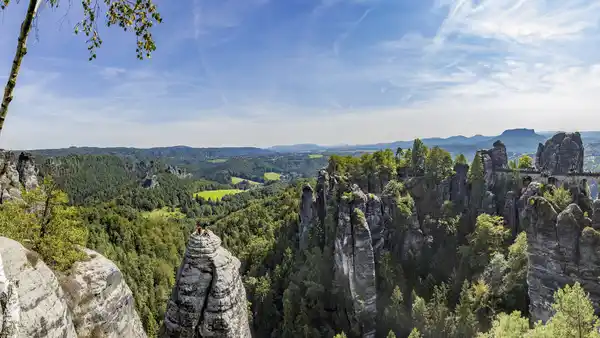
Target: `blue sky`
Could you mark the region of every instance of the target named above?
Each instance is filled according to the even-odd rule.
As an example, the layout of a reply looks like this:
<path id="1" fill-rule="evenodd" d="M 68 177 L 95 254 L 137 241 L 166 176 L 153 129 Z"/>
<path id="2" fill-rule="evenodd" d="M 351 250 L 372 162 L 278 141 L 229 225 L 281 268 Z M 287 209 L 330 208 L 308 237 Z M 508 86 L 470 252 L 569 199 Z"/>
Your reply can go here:
<path id="1" fill-rule="evenodd" d="M 82 16 L 79 2 L 53 9 L 42 6 L 2 136 L 0 148 L 33 148 L 77 146 L 131 146 L 146 147 L 184 144 L 194 146 L 268 145 L 298 143 L 371 143 L 432 136 L 496 134 L 507 128 L 526 127 L 542 130 L 600 130 L 598 95 L 600 91 L 600 3 L 594 1 L 510 0 L 156 0 L 165 22 L 154 29 L 158 49 L 150 60 L 138 61 L 135 57 L 134 37 L 115 28 L 101 30 L 104 42 L 97 59 L 89 63 L 84 37 L 73 35 L 73 27 Z M 0 16 L 0 81 L 6 82 L 26 1 L 14 2 Z"/>

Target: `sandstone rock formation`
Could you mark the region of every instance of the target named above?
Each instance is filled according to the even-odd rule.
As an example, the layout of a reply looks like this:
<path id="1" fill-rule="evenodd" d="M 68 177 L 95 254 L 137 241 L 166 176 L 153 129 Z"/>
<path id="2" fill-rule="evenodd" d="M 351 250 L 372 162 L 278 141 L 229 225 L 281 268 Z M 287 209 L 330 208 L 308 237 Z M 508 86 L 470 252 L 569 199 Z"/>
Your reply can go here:
<path id="1" fill-rule="evenodd" d="M 455 164 L 454 168 L 455 174 L 452 176 L 450 186 L 450 200 L 461 210 L 467 207 L 468 203 L 468 198 L 469 194 L 468 187 L 468 176 L 469 166 L 465 164 Z"/>
<path id="2" fill-rule="evenodd" d="M 527 200 L 525 211 L 529 219 L 529 224 L 527 228 L 528 253 L 529 261 L 527 279 L 529 290 L 531 316 L 534 321 L 540 320 L 545 321 L 551 317 L 553 297 L 554 292 L 565 285 L 579 282 L 590 295 L 590 299 L 598 312 L 600 308 L 600 284 L 597 279 L 600 274 L 600 232 L 588 226 L 592 221 L 585 217 L 583 211 L 575 204 L 570 205 L 559 214 L 547 200 L 539 196 L 533 196 Z"/>
<path id="3" fill-rule="evenodd" d="M 317 215 L 320 222 L 324 224 L 327 213 L 327 204 L 329 189 L 329 176 L 326 170 L 321 169 L 323 170 L 319 170 L 317 177 L 316 194 L 316 201 Z"/>
<path id="4" fill-rule="evenodd" d="M 380 253 L 383 248 L 385 236 L 385 231 L 382 210 L 383 212 L 381 199 L 377 196 L 373 194 L 367 194 L 367 200 L 365 210 L 365 216 L 371 235 L 371 240 L 373 249 L 376 254 Z"/>
<path id="5" fill-rule="evenodd" d="M 165 321 L 161 336 L 172 338 L 227 337 L 234 338 L 242 338 L 251 337 L 248 320 L 246 295 L 239 271 L 240 264 L 239 260 L 222 247 L 220 238 L 208 230 L 202 230 L 201 234 L 196 232 L 191 235 L 184 258 L 177 274 L 177 280 L 170 299 L 165 316 Z"/>
<path id="6" fill-rule="evenodd" d="M 476 153 L 476 156 L 481 156 L 483 164 L 484 170 L 484 178 L 486 183 L 487 189 L 491 191 L 495 186 L 497 180 L 496 173 L 495 175 L 497 169 L 504 169 L 508 168 L 508 158 L 506 148 L 504 144 L 500 141 L 495 141 L 492 149 L 486 150 L 481 150 Z"/>
<path id="7" fill-rule="evenodd" d="M 509 191 L 505 197 L 505 201 L 503 210 L 502 214 L 506 227 L 510 229 L 513 237 L 517 235 L 519 231 L 519 223 L 518 200 L 517 195 L 514 191 Z"/>
<path id="8" fill-rule="evenodd" d="M 131 291 L 125 281 L 121 272 L 114 263 L 96 252 L 88 249 L 83 249 L 90 259 L 75 263 L 70 274 L 60 279 L 67 296 L 67 303 L 71 312 L 76 331 L 79 337 L 101 336 L 107 338 L 129 337 L 134 338 L 142 338 L 146 337 L 141 321 L 135 309 L 135 302 Z"/>
<path id="9" fill-rule="evenodd" d="M 299 240 L 299 246 L 301 250 L 306 249 L 308 245 L 309 237 L 310 232 L 315 222 L 316 216 L 316 202 L 313 193 L 312 187 L 308 184 L 305 184 L 302 190 L 302 194 L 301 198 L 300 209 Z"/>
<path id="10" fill-rule="evenodd" d="M 158 178 L 157 175 L 149 175 L 143 180 L 142 185 L 142 187 L 149 189 L 152 189 L 159 186 Z"/>
<path id="11" fill-rule="evenodd" d="M 574 133 L 568 133 L 562 132 L 556 134 L 544 144 L 539 143 L 535 161 L 537 169 L 552 174 L 563 174 L 571 171 L 582 172 L 584 159 L 584 149 L 581 136 L 578 132 Z"/>
<path id="12" fill-rule="evenodd" d="M 0 150 L 0 197 L 1 201 L 11 200 L 15 198 L 19 199 L 21 196 L 21 190 L 24 186 L 28 190 L 36 188 L 38 184 L 37 175 L 37 170 L 34 163 L 32 155 L 28 153 L 21 153 L 18 159 L 12 151 Z"/>
<path id="13" fill-rule="evenodd" d="M 20 309 L 20 314 L 18 320 L 19 333 L 17 337 L 28 338 L 34 337 L 57 338 L 73 338 L 77 336 L 62 289 L 55 275 L 35 253 L 26 249 L 19 243 L 8 238 L 0 237 L 0 255 L 3 259 L 5 276 L 10 281 L 16 285 Z"/>
<path id="14" fill-rule="evenodd" d="M 180 168 L 176 166 L 170 165 L 166 165 L 165 172 L 172 174 L 182 179 L 187 178 L 192 176 L 192 174 L 187 172 L 185 169 Z"/>
<path id="15" fill-rule="evenodd" d="M 372 236 L 366 217 L 368 197 L 354 184 L 351 191 L 344 193 L 338 209 L 338 221 L 334 246 L 334 272 L 336 284 L 351 300 L 352 308 L 347 310 L 350 314 L 351 326 L 364 337 L 375 337 L 375 326 L 377 313 L 376 300 L 375 266 Z M 372 220 L 377 216 L 373 215 Z"/>
<path id="16" fill-rule="evenodd" d="M 18 337 L 19 332 L 20 314 L 20 306 L 16 286 L 17 285 L 7 278 L 5 273 L 1 254 L 0 257 L 0 337 L 5 337 L 9 338 Z"/>

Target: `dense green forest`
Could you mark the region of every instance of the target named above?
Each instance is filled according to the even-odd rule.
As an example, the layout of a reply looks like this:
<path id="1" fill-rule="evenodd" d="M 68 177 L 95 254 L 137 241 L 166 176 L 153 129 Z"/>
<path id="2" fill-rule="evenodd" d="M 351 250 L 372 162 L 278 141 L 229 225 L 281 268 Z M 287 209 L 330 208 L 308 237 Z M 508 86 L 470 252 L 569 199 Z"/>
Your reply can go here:
<path id="1" fill-rule="evenodd" d="M 254 337 L 355 337 L 359 335 L 344 317 L 345 296 L 332 281 L 333 243 L 332 237 L 344 202 L 352 200 L 352 185 L 393 200 L 393 217 L 382 252 L 376 259 L 377 291 L 377 334 L 383 337 L 598 337 L 598 319 L 594 316 L 592 305 L 579 284 L 556 292 L 554 318 L 545 325 L 528 322 L 527 269 L 527 239 L 522 228 L 516 234 L 506 228 L 501 217 L 486 212 L 483 193 L 484 178 L 482 158 L 476 156 L 468 168 L 469 204 L 463 205 L 436 199 L 436 188 L 456 172 L 458 166 L 467 166 L 465 156 L 452 157 L 438 146 L 430 149 L 417 139 L 412 148 L 380 151 L 358 157 L 333 155 L 328 159 L 326 173 L 337 181 L 326 207 L 326 217 L 315 222 L 307 249 L 299 250 L 300 196 L 306 183 L 316 188 L 320 184 L 314 177 L 264 185 L 216 202 L 193 199 L 193 192 L 204 189 L 219 189 L 230 185 L 205 178 L 183 177 L 167 172 L 162 159 L 139 161 L 112 155 L 73 155 L 46 159 L 39 169 L 45 178 L 40 188 L 24 194 L 24 202 L 7 202 L 0 206 L 0 234 L 20 241 L 41 255 L 47 264 L 58 270 L 66 270 L 81 257 L 75 245 L 83 245 L 100 252 L 119 266 L 134 294 L 137 310 L 150 337 L 158 332 L 188 237 L 198 220 L 222 238 L 223 245 L 242 261 L 241 273 L 247 292 Z M 406 251 L 405 240 L 415 216 L 419 218 L 427 232 L 428 245 L 419 253 Z M 569 193 L 559 189 L 546 191 L 546 197 L 559 208 L 564 208 Z M 156 175 L 159 184 L 151 190 L 139 184 L 149 173 Z M 520 190 L 523 182 L 516 178 L 508 184 Z M 33 212 L 31 206 L 45 202 L 46 207 Z"/>
<path id="2" fill-rule="evenodd" d="M 231 182 L 231 177 L 238 177 L 258 182 L 264 182 L 264 173 L 271 172 L 290 175 L 294 177 L 311 177 L 320 168 L 326 165 L 327 157 L 311 156 L 307 154 L 280 154 L 257 148 L 205 148 L 171 147 L 146 149 L 128 148 L 76 148 L 40 150 L 31 151 L 37 158 L 39 163 L 45 163 L 49 160 L 62 162 L 64 167 L 76 173 L 82 170 L 92 177 L 96 172 L 87 167 L 94 159 L 117 169 L 114 173 L 118 179 L 127 173 L 132 174 L 145 175 L 149 173 L 164 173 L 169 166 L 179 168 L 196 179 L 206 179 L 220 183 L 227 184 Z M 102 176 L 108 173 L 97 172 Z"/>

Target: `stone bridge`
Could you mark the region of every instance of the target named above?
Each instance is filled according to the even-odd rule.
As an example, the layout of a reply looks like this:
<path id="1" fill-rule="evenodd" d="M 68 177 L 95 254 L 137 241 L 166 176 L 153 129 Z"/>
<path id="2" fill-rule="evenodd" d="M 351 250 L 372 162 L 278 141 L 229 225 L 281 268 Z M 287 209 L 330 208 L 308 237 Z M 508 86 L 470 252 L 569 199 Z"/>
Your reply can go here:
<path id="1" fill-rule="evenodd" d="M 552 184 L 556 186 L 560 186 L 564 184 L 569 185 L 581 185 L 586 183 L 592 186 L 594 185 L 598 187 L 600 183 L 600 172 L 571 172 L 563 174 L 557 174 L 559 173 L 551 174 L 545 173 L 538 170 L 526 169 L 517 169 L 495 168 L 494 172 L 498 175 L 507 176 L 517 172 L 523 180 L 528 180 L 538 182 L 545 184 Z M 593 193 L 591 197 L 595 199 L 597 194 L 597 189 L 592 189 Z"/>

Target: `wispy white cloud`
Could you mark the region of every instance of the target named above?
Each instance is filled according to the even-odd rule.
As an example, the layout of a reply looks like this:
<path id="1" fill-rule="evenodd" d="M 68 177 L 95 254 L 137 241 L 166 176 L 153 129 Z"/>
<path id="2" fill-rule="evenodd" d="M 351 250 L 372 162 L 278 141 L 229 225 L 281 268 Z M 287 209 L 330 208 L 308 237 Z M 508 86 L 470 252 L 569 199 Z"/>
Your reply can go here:
<path id="1" fill-rule="evenodd" d="M 193 19 L 195 36 L 197 38 L 208 34 L 214 30 L 232 28 L 239 26 L 247 16 L 254 10 L 268 4 L 269 0 L 194 0 L 193 5 L 194 21 Z"/>
<path id="2" fill-rule="evenodd" d="M 367 143 L 430 136 L 448 136 L 454 134 L 494 134 L 506 128 L 529 127 L 540 129 L 600 129 L 595 115 L 600 108 L 596 98 L 600 88 L 600 31 L 596 24 L 600 15 L 600 7 L 586 1 L 526 0 L 442 0 L 424 17 L 408 25 L 402 4 L 381 1 L 327 0 L 310 5 L 306 13 L 291 15 L 274 27 L 252 26 L 258 36 L 247 36 L 244 24 L 251 25 L 253 13 L 270 8 L 264 0 L 215 2 L 198 0 L 197 23 L 186 27 L 199 46 L 190 43 L 180 52 L 172 51 L 174 58 L 133 65 L 108 57 L 95 64 L 41 60 L 40 56 L 27 56 L 27 66 L 17 88 L 16 97 L 0 140 L 0 146 L 18 148 L 82 145 L 129 145 L 144 146 L 182 144 L 197 146 L 239 145 L 270 145 L 276 143 Z M 231 40 L 230 44 L 206 47 L 206 42 L 224 31 L 237 31 L 243 38 Z M 315 35 L 300 41 L 297 30 L 313 24 Z M 423 25 L 431 16 L 437 20 L 428 27 Z M 321 8 L 316 16 L 313 8 Z"/>

